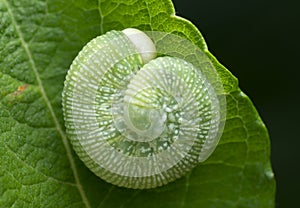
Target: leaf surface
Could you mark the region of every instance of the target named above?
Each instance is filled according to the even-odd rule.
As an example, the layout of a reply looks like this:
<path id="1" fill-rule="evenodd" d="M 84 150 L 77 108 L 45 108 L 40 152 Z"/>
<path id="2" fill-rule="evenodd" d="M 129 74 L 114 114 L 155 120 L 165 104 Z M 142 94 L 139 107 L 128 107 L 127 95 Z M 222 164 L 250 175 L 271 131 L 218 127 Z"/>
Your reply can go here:
<path id="1" fill-rule="evenodd" d="M 168 0 L 110 0 L 97 1 L 93 0 L 73 1 L 50 0 L 46 1 L 36 0 L 0 0 L 0 147 L 0 207 L 171 207 L 274 207 L 275 182 L 270 164 L 270 145 L 267 131 L 255 108 L 249 99 L 238 87 L 237 79 L 210 54 L 202 36 L 195 26 L 186 20 L 176 16 L 172 3 Z M 163 187 L 151 190 L 131 190 L 107 184 L 90 172 L 77 157 L 66 138 L 61 109 L 61 94 L 66 73 L 74 57 L 89 40 L 112 29 L 119 30 L 132 26 L 143 30 L 155 30 L 175 33 L 192 41 L 210 57 L 222 79 L 227 98 L 227 119 L 224 133 L 218 146 L 210 158 L 196 168 L 187 176 Z"/>

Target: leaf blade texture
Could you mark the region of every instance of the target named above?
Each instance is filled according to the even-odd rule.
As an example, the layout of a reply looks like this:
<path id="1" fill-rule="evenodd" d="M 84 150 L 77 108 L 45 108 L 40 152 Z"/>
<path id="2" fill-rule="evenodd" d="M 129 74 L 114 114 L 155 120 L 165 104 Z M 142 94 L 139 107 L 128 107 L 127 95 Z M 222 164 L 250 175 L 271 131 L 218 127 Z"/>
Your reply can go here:
<path id="1" fill-rule="evenodd" d="M 0 0 L 0 125 L 0 207 L 171 207 L 274 207 L 275 182 L 270 164 L 270 145 L 267 131 L 255 108 L 247 96 L 239 89 L 237 79 L 210 54 L 202 36 L 195 26 L 186 20 L 176 16 L 172 2 L 168 0 L 96 1 L 62 1 L 54 0 L 44 1 L 22 0 L 18 1 Z M 210 158 L 185 177 L 169 185 L 157 189 L 144 191 L 119 188 L 104 182 L 92 174 L 81 162 L 73 151 L 65 136 L 61 106 L 61 95 L 65 75 L 74 57 L 89 40 L 112 29 L 120 30 L 127 27 L 134 27 L 144 30 L 156 30 L 178 34 L 192 41 L 210 57 L 223 81 L 227 102 L 227 119 L 224 133 L 216 150 Z"/>

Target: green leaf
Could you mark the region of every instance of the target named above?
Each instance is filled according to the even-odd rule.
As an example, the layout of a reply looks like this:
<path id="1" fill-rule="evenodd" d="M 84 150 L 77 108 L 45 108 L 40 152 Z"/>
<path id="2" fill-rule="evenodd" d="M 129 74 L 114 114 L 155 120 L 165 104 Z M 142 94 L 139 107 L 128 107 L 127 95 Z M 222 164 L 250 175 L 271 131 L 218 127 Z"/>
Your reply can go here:
<path id="1" fill-rule="evenodd" d="M 176 16 L 172 3 L 168 0 L 105 0 L 101 1 L 89 0 L 50 0 L 46 1 L 36 0 L 0 0 L 0 141 L 0 207 L 176 207 L 274 207 L 275 183 L 270 163 L 270 145 L 267 130 L 250 100 L 238 87 L 237 79 L 216 60 L 209 52 L 202 36 L 195 26 L 186 20 Z M 91 39 L 111 29 L 121 30 L 127 27 L 133 27 L 145 30 L 155 30 L 174 33 L 189 39 L 206 52 L 213 62 L 223 82 L 227 100 L 227 119 L 224 133 L 218 146 L 210 158 L 195 169 L 187 176 L 163 187 L 151 190 L 131 190 L 110 185 L 95 176 L 84 166 L 73 151 L 65 135 L 61 105 L 61 94 L 66 73 L 73 59 L 84 45 Z"/>

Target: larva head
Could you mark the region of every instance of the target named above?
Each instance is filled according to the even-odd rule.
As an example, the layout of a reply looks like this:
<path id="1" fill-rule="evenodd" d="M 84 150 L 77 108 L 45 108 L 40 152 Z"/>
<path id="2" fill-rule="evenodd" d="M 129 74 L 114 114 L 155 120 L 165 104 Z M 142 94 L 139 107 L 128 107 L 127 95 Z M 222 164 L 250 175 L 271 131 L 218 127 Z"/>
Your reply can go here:
<path id="1" fill-rule="evenodd" d="M 154 188 L 168 183 L 184 175 L 209 156 L 216 147 L 223 129 L 226 107 L 219 85 L 220 80 L 211 75 L 217 75 L 210 61 L 197 47 L 177 36 L 156 32 L 145 33 L 134 29 L 127 29 L 122 32 L 112 31 L 94 39 L 85 46 L 73 62 L 66 78 L 63 94 L 63 108 L 67 134 L 76 152 L 89 169 L 106 181 L 119 186 L 138 189 Z M 174 50 L 174 43 L 182 44 L 190 50 L 190 54 L 178 53 L 178 50 Z M 156 58 L 156 51 L 166 56 Z"/>
<path id="2" fill-rule="evenodd" d="M 127 28 L 122 31 L 128 38 L 133 44 L 137 50 L 141 57 L 143 61 L 143 64 L 145 64 L 152 60 L 156 57 L 156 48 L 152 40 L 143 32 L 134 28 Z"/>

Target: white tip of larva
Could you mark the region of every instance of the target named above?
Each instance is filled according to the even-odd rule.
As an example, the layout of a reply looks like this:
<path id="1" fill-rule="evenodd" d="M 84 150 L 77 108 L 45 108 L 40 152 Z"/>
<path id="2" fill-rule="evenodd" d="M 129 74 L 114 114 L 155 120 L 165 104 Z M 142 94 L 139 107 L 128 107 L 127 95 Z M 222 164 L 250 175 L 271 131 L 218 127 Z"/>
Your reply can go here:
<path id="1" fill-rule="evenodd" d="M 139 52 L 142 58 L 144 64 L 145 64 L 152 60 L 156 57 L 156 48 L 152 40 L 143 32 L 137 29 L 133 28 L 127 28 L 122 31 L 129 39 L 135 46 Z"/>

